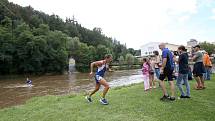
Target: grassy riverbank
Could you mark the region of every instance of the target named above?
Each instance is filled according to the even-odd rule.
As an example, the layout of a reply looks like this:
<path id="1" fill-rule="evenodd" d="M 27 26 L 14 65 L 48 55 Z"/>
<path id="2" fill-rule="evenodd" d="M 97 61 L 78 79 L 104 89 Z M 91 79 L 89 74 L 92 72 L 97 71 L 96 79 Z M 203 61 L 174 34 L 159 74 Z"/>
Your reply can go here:
<path id="1" fill-rule="evenodd" d="M 99 93 L 93 97 L 93 103 L 87 103 L 84 98 L 84 94 L 75 95 L 59 96 L 53 96 L 35 97 L 25 103 L 27 104 L 19 106 L 3 109 L 0 110 L 0 121 L 65 121 L 77 121 L 81 120 L 92 121 L 211 121 L 215 119 L 215 97 L 214 93 L 215 87 L 215 80 L 214 75 L 212 81 L 206 81 L 207 89 L 203 90 L 193 90 L 194 80 L 190 83 L 192 88 L 191 93 L 192 99 L 178 99 L 173 102 L 161 102 L 159 99 L 162 94 L 160 89 L 158 87 L 157 89 L 147 93 L 143 91 L 143 84 L 138 84 L 126 87 L 123 87 L 110 90 L 110 92 L 107 97 L 110 104 L 106 106 L 100 104 L 98 100 L 99 100 Z"/>

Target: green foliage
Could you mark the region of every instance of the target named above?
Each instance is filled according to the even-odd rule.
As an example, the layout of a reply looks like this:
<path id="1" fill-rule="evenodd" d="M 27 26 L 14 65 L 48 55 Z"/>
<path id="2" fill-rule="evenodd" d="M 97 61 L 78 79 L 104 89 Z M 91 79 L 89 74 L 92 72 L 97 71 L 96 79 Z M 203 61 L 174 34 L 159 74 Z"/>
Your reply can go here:
<path id="1" fill-rule="evenodd" d="M 135 50 L 132 48 L 128 48 L 128 53 L 133 54 L 131 55 L 135 55 Z"/>
<path id="2" fill-rule="evenodd" d="M 3 26 L 0 26 L 0 72 L 3 73 L 11 73 L 13 66 L 13 55 L 15 51 L 14 43 L 11 38 L 12 38 L 12 35 L 8 32 L 10 32 L 10 29 Z"/>
<path id="3" fill-rule="evenodd" d="M 83 43 L 81 43 L 77 37 L 75 38 L 69 38 L 69 48 L 70 56 L 76 60 L 76 69 L 79 71 L 83 72 L 87 72 L 89 69 L 89 64 L 94 61 L 94 60 L 96 53 L 96 49 L 92 46 L 87 46 L 87 44 Z"/>
<path id="4" fill-rule="evenodd" d="M 128 68 L 129 67 L 134 64 L 134 56 L 132 54 L 128 53 L 128 55 L 127 53 L 125 59 L 127 66 L 128 64 Z"/>
<path id="5" fill-rule="evenodd" d="M 120 56 L 118 60 L 119 62 L 119 64 L 120 66 L 124 64 L 125 62 L 125 60 L 123 56 Z"/>
<path id="6" fill-rule="evenodd" d="M 82 71 L 88 71 L 90 62 L 98 60 L 103 59 L 105 54 L 109 53 L 113 55 L 113 60 L 116 61 L 120 56 L 124 56 L 128 53 L 135 55 L 137 51 L 131 48 L 127 50 L 126 45 L 121 43 L 115 39 L 110 38 L 104 35 L 101 28 L 96 27 L 92 30 L 87 29 L 81 26 L 75 19 L 67 18 L 65 22 L 57 15 L 48 15 L 42 12 L 34 10 L 31 6 L 23 7 L 16 4 L 11 3 L 6 0 L 1 0 L 0 9 L 0 55 L 0 74 L 21 73 L 31 73 L 62 72 L 67 69 L 68 63 L 68 58 L 73 57 L 76 61 L 76 66 L 77 70 Z"/>
<path id="7" fill-rule="evenodd" d="M 140 63 L 138 59 L 139 58 L 134 57 L 134 64 L 139 65 L 137 64 L 141 64 Z"/>
<path id="8" fill-rule="evenodd" d="M 209 55 L 214 54 L 215 54 L 215 45 L 207 42 L 206 41 L 202 43 L 200 43 L 201 48 L 207 52 L 208 52 Z"/>
<path id="9" fill-rule="evenodd" d="M 97 51 L 96 60 L 103 59 L 106 54 L 110 53 L 110 49 L 108 48 L 104 45 L 98 45 L 97 47 Z"/>

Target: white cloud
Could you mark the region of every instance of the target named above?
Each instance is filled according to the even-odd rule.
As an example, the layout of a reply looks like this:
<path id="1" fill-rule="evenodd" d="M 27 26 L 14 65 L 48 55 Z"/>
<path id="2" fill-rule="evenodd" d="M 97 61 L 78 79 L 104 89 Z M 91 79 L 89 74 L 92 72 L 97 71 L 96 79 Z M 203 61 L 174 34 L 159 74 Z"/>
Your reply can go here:
<path id="1" fill-rule="evenodd" d="M 184 23 L 190 19 L 190 16 L 189 15 L 186 15 L 179 17 L 178 21 L 181 23 Z"/>
<path id="2" fill-rule="evenodd" d="M 211 16 L 210 19 L 215 20 L 215 15 L 213 16 Z"/>
<path id="3" fill-rule="evenodd" d="M 215 15 L 215 8 L 213 8 L 212 10 L 212 14 L 213 12 Z"/>
<path id="4" fill-rule="evenodd" d="M 215 20 L 215 8 L 212 9 L 212 14 L 213 14 L 210 18 L 210 19 Z"/>
<path id="5" fill-rule="evenodd" d="M 91 29 L 94 27 L 102 27 L 104 34 L 115 38 L 123 43 L 127 43 L 128 47 L 138 48 L 145 43 L 151 41 L 167 41 L 170 43 L 175 43 L 175 39 L 180 39 L 185 42 L 188 38 L 183 37 L 183 31 L 179 31 L 182 30 L 187 31 L 186 28 L 181 28 L 177 26 L 176 22 L 186 23 L 192 15 L 197 13 L 197 0 L 122 0 L 124 1 L 116 0 L 8 0 L 25 6 L 30 4 L 30 5 L 37 10 L 40 10 L 50 14 L 54 13 L 64 18 L 67 17 L 71 17 L 75 14 L 76 19 L 84 26 Z"/>
<path id="6" fill-rule="evenodd" d="M 171 14 L 179 14 L 186 13 L 190 13 L 192 14 L 197 13 L 197 0 L 168 0 L 168 4 L 167 9 L 168 7 L 168 13 Z"/>

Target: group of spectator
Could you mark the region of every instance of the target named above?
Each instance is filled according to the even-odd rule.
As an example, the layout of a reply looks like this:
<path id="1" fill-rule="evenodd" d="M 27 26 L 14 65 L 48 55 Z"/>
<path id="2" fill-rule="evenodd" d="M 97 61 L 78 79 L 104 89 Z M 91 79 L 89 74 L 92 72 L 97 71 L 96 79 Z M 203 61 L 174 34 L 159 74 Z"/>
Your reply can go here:
<path id="1" fill-rule="evenodd" d="M 155 75 L 157 80 L 160 80 L 159 85 L 162 89 L 163 93 L 163 97 L 159 98 L 162 100 L 169 100 L 174 101 L 175 99 L 175 85 L 173 79 L 177 80 L 176 84 L 180 92 L 180 98 L 191 98 L 190 93 L 190 86 L 188 80 L 192 79 L 191 67 L 189 65 L 189 56 L 187 50 L 183 45 L 178 47 L 178 51 L 172 52 L 167 48 L 166 47 L 164 43 L 159 44 L 159 49 L 161 49 L 163 55 L 159 56 L 159 51 L 154 51 L 154 56 L 149 58 L 144 58 L 143 61 L 143 68 L 142 68 L 144 79 L 144 90 L 147 91 L 153 88 L 156 88 L 154 76 Z M 190 60 L 194 62 L 193 69 L 193 76 L 197 83 L 195 89 L 199 90 L 207 88 L 206 87 L 204 81 L 205 80 L 210 80 L 210 76 L 212 65 L 210 58 L 207 52 L 204 52 L 200 51 L 200 47 L 201 46 L 197 45 L 193 47 L 194 51 Z M 171 93 L 170 96 L 167 92 L 164 82 L 164 80 L 168 80 L 170 86 Z M 184 91 L 182 87 L 182 85 L 186 85 L 186 94 Z"/>

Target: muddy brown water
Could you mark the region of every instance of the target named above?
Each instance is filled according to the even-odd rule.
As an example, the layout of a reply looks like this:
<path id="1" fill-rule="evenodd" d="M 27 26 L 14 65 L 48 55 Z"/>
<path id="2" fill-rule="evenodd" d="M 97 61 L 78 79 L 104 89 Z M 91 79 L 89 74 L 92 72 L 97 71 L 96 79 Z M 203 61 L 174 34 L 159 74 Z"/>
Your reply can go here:
<path id="1" fill-rule="evenodd" d="M 30 87 L 25 84 L 26 79 L 24 78 L 19 78 L 1 79 L 0 82 L 0 108 L 10 107 L 11 106 L 23 104 L 29 99 L 36 96 L 53 95 L 61 95 L 73 93 L 88 92 L 88 91 L 93 89 L 95 84 L 94 78 L 90 79 L 89 78 L 88 73 L 71 73 L 73 74 L 63 75 L 47 76 L 33 77 L 29 78 L 33 81 L 33 85 L 34 86 Z M 141 70 L 124 70 L 122 71 L 108 72 L 105 77 L 105 78 L 109 83 L 111 88 L 115 87 L 127 85 L 135 83 L 138 83 L 143 81 L 141 73 Z"/>

